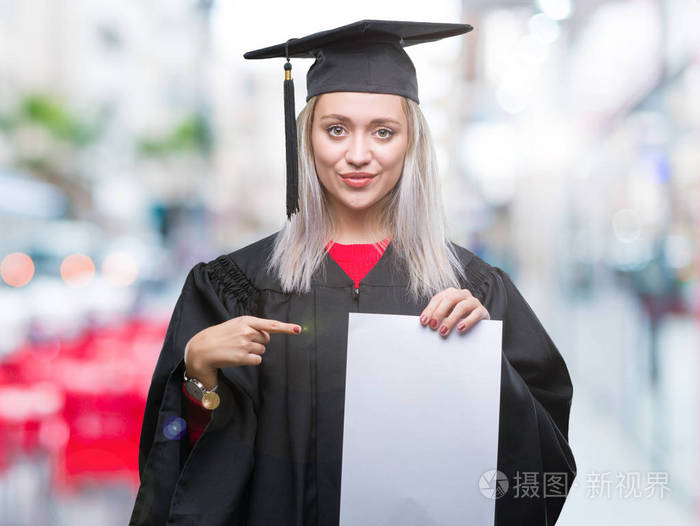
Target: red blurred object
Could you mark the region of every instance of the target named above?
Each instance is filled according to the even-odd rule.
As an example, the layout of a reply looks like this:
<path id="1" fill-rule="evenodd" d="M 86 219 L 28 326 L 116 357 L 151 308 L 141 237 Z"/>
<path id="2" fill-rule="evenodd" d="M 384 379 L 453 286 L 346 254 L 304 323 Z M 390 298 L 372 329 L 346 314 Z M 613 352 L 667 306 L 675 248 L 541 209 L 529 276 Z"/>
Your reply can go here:
<path id="1" fill-rule="evenodd" d="M 124 479 L 138 486 L 138 444 L 148 388 L 167 328 L 168 320 L 133 319 L 115 326 L 89 329 L 73 340 L 26 345 L 9 354 L 0 364 L 0 472 L 10 464 L 14 455 L 31 453 L 39 447 L 51 454 L 54 480 L 57 490 L 71 490 L 82 481 Z"/>
<path id="2" fill-rule="evenodd" d="M 69 430 L 69 437 L 64 447 L 58 450 L 54 467 L 54 481 L 64 489 L 71 489 L 83 479 L 108 479 L 123 478 L 136 485 L 138 484 L 138 447 L 141 421 L 146 399 L 139 394 L 127 392 L 102 393 L 91 395 L 74 391 L 67 392 L 64 414 Z"/>

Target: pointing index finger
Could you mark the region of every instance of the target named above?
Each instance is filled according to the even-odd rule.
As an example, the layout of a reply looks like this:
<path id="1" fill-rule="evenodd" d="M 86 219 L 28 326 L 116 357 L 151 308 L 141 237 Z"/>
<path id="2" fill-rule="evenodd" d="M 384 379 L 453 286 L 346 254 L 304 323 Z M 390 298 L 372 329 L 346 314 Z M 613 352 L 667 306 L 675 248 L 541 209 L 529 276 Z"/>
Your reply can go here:
<path id="1" fill-rule="evenodd" d="M 253 318 L 249 325 L 252 327 L 259 330 L 263 330 L 273 333 L 300 334 L 301 330 L 301 326 L 291 323 L 282 322 L 277 320 L 261 318 Z"/>

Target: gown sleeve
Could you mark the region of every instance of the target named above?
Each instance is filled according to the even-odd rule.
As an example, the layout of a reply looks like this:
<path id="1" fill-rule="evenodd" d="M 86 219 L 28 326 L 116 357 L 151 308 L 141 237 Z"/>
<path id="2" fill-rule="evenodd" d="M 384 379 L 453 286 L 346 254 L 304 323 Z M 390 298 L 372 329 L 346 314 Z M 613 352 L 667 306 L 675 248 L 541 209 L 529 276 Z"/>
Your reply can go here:
<path id="1" fill-rule="evenodd" d="M 471 280 L 482 284 L 474 293 L 488 310 L 491 320 L 503 320 L 498 460 L 498 469 L 508 478 L 508 490 L 496 500 L 495 526 L 522 524 L 554 525 L 559 516 L 576 474 L 576 464 L 568 440 L 568 428 L 573 389 L 569 373 L 562 356 L 533 311 L 504 270 L 482 262 L 467 265 Z"/>
<path id="2" fill-rule="evenodd" d="M 257 380 L 258 368 L 251 366 L 229 367 L 218 370 L 220 405 L 213 411 L 201 437 L 191 446 L 189 442 L 186 419 L 188 399 L 182 389 L 185 345 L 194 334 L 210 326 L 222 323 L 234 317 L 253 313 L 255 306 L 255 289 L 231 259 L 223 256 L 208 263 L 198 263 L 189 272 L 173 311 L 148 392 L 139 445 L 139 469 L 140 483 L 129 525 L 165 525 L 169 519 L 195 517 L 207 522 L 201 510 L 216 509 L 220 515 L 223 502 L 239 503 L 252 470 L 254 437 L 256 432 Z M 226 474 L 220 484 L 210 485 L 209 480 L 219 470 Z"/>

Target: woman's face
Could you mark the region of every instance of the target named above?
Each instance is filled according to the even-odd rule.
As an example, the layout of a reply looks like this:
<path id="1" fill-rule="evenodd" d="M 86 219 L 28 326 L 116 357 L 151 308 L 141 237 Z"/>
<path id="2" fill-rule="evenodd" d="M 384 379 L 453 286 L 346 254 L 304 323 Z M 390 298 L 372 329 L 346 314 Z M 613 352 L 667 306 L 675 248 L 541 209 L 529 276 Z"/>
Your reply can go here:
<path id="1" fill-rule="evenodd" d="M 402 107 L 402 99 L 399 95 L 353 92 L 333 92 L 320 95 L 315 108 L 312 129 L 312 141 L 316 171 L 335 212 L 359 211 L 368 209 L 390 192 L 400 178 L 407 145 L 407 120 Z M 363 179 L 350 179 L 350 175 L 356 173 L 364 175 Z"/>

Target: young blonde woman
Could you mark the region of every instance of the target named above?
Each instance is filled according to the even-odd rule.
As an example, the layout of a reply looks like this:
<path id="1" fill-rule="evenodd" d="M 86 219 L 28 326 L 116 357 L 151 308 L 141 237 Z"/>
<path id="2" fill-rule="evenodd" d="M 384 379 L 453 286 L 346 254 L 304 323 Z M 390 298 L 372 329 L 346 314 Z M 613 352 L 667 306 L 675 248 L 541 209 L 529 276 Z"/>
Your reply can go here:
<path id="1" fill-rule="evenodd" d="M 366 20 L 264 49 L 254 58 L 308 56 L 317 58 L 307 75 L 307 104 L 296 120 L 294 147 L 298 147 L 298 182 L 298 203 L 282 229 L 263 239 L 191 269 L 178 299 L 149 391 L 141 438 L 139 461 L 141 481 L 130 524 L 164 524 L 336 526 L 339 520 L 348 312 L 362 312 L 415 315 L 436 338 L 457 337 L 483 319 L 503 320 L 498 466 L 511 486 L 495 503 L 495 525 L 555 524 L 577 470 L 568 441 L 568 424 L 572 393 L 571 380 L 562 356 L 508 275 L 447 238 L 433 145 L 418 100 L 414 68 L 402 47 L 468 32 L 470 25 Z M 523 497 L 512 490 L 520 478 L 535 477 L 540 489 Z"/>

